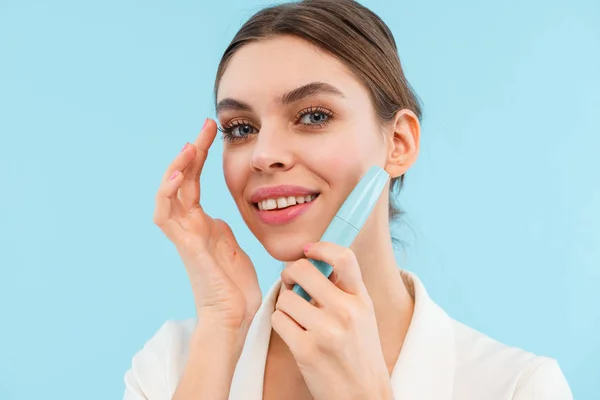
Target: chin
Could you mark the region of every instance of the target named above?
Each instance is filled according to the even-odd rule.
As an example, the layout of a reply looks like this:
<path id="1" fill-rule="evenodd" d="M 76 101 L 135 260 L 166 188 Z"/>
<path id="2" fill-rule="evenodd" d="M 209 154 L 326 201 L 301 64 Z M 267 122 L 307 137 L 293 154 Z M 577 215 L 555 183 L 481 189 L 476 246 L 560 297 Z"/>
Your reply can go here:
<path id="1" fill-rule="evenodd" d="M 311 240 L 308 235 L 302 235 L 294 234 L 293 237 L 286 238 L 287 235 L 268 235 L 268 237 L 264 237 L 259 239 L 264 247 L 271 256 L 277 260 L 283 262 L 292 262 L 304 257 L 304 253 L 302 249 L 305 244 L 315 240 Z"/>
<path id="2" fill-rule="evenodd" d="M 276 226 L 271 226 L 260 222 L 250 213 L 242 213 L 243 218 L 250 230 L 267 251 L 271 257 L 282 262 L 292 262 L 305 257 L 303 247 L 310 242 L 318 242 L 326 227 L 327 226 L 323 226 L 325 219 L 316 216 L 311 214 L 319 210 L 309 210 L 308 214 L 300 216 L 298 221 L 298 219 L 288 224 Z M 322 222 L 315 223 L 315 219 Z"/>

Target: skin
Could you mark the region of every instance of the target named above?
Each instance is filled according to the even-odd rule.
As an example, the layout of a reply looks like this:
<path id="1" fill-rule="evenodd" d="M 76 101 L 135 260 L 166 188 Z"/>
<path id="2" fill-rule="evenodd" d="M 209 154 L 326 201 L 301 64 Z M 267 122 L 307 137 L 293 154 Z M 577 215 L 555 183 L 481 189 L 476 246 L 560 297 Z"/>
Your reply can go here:
<path id="1" fill-rule="evenodd" d="M 264 398 L 339 398 L 390 399 L 389 375 L 397 359 L 412 317 L 414 304 L 396 265 L 388 222 L 388 188 L 383 192 L 369 218 L 350 249 L 318 241 L 332 217 L 363 174 L 373 164 L 381 166 L 394 178 L 404 174 L 417 160 L 421 127 L 417 118 L 410 110 L 399 110 L 392 121 L 382 125 L 377 122 L 368 91 L 343 63 L 304 40 L 289 35 L 245 44 L 231 59 L 219 85 L 217 103 L 229 98 L 247 104 L 252 111 L 227 107 L 217 109 L 218 124 L 225 130 L 237 124 L 225 137 L 238 136 L 235 141 L 224 140 L 223 169 L 228 188 L 247 226 L 273 257 L 287 264 L 281 275 L 283 282 L 272 317 L 273 329 L 267 358 Z M 181 153 L 167 170 L 157 197 L 155 221 L 175 244 L 190 276 L 199 319 L 211 321 L 198 326 L 218 326 L 219 332 L 234 332 L 233 336 L 243 336 L 260 302 L 254 267 L 238 244 L 227 224 L 206 215 L 199 204 L 199 178 L 207 152 L 216 134 L 216 123 L 208 119 L 198 138 Z M 249 199 L 255 189 L 279 184 L 292 184 L 309 188 L 321 193 L 309 211 L 288 224 L 273 227 L 260 221 Z M 323 82 L 336 88 L 343 94 L 315 93 L 286 105 L 279 101 L 282 95 L 312 82 Z M 175 398 L 191 398 L 198 375 L 189 362 Z M 304 257 L 322 260 L 334 266 L 334 273 L 327 280 Z M 314 299 L 309 304 L 290 290 L 298 282 Z M 236 343 L 238 357 L 243 339 L 227 339 Z M 230 379 L 213 378 L 226 386 L 230 383 Z"/>

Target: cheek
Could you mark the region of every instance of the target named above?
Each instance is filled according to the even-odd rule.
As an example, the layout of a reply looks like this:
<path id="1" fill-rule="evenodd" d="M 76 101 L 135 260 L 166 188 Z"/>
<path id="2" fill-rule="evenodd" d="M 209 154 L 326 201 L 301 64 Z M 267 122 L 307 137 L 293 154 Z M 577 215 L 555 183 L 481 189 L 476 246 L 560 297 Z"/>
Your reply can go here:
<path id="1" fill-rule="evenodd" d="M 247 181 L 247 177 L 244 175 L 248 173 L 246 164 L 243 154 L 233 154 L 228 151 L 224 151 L 222 162 L 224 177 L 228 189 L 234 198 L 234 201 L 240 195 L 244 187 L 244 183 Z"/>
<path id="2" fill-rule="evenodd" d="M 304 158 L 309 166 L 320 171 L 323 176 L 351 176 L 359 174 L 373 164 L 377 163 L 379 150 L 376 147 L 376 141 L 367 137 L 369 133 L 346 130 L 326 137 L 322 137 L 318 144 L 313 146 L 308 146 L 305 148 L 310 148 L 310 152 L 305 152 Z"/>
<path id="3" fill-rule="evenodd" d="M 323 142 L 316 146 L 312 147 L 310 152 L 307 152 L 306 156 L 308 163 L 311 168 L 317 168 L 322 171 L 327 175 L 333 173 L 337 174 L 337 173 L 346 169 L 356 160 L 356 150 L 354 144 L 348 141 L 336 139 L 331 141 L 331 143 Z"/>

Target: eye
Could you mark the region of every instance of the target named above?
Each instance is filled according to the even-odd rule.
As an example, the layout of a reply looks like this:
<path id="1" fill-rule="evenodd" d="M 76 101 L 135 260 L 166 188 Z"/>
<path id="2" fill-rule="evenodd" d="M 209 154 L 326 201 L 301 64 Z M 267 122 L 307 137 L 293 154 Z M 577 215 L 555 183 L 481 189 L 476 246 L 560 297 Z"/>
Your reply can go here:
<path id="1" fill-rule="evenodd" d="M 324 125 L 328 123 L 333 115 L 331 111 L 321 107 L 312 107 L 312 106 L 299 112 L 296 117 L 296 121 L 306 126 L 314 126 L 319 127 Z"/>
<path id="2" fill-rule="evenodd" d="M 256 129 L 250 123 L 246 121 L 234 120 L 229 123 L 227 127 L 218 129 L 223 133 L 222 139 L 223 139 L 229 142 L 234 142 L 239 140 L 243 140 L 247 139 L 250 134 L 256 133 Z"/>
<path id="3" fill-rule="evenodd" d="M 240 137 L 248 135 L 252 133 L 253 133 L 254 128 L 252 126 L 245 124 L 238 124 L 234 126 L 233 126 L 230 131 L 231 134 L 236 137 Z"/>

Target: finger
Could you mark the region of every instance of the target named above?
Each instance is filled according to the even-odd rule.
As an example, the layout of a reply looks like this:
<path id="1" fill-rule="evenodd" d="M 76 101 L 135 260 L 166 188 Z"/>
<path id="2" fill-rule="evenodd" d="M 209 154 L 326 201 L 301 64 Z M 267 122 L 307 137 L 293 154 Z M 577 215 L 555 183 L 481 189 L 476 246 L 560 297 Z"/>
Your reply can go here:
<path id="1" fill-rule="evenodd" d="M 190 146 L 189 152 L 194 154 L 192 161 L 184 172 L 184 179 L 179 193 L 183 206 L 187 209 L 200 203 L 200 178 L 202 170 L 208 155 L 208 151 L 214 140 L 217 131 L 215 122 L 211 119 L 207 118 L 204 125 L 196 139 L 193 145 Z"/>
<path id="2" fill-rule="evenodd" d="M 286 282 L 285 277 L 282 277 L 282 287 L 289 290 L 293 290 L 296 283 L 290 279 Z M 310 304 L 316 306 L 320 306 L 312 296 L 309 302 Z M 291 262 L 284 262 L 284 269 L 290 266 L 297 261 L 293 261 Z"/>
<path id="3" fill-rule="evenodd" d="M 366 293 L 366 289 L 363 282 L 360 267 L 353 252 L 348 248 L 329 242 L 318 242 L 305 246 L 305 254 L 308 258 L 325 262 L 332 266 L 335 274 L 332 278 L 336 282 L 335 286 L 348 293 L 357 295 Z"/>
<path id="4" fill-rule="evenodd" d="M 190 153 L 190 144 L 188 142 L 180 152 L 173 160 L 165 172 L 162 178 L 163 182 L 169 181 L 170 178 L 176 171 L 183 172 L 193 159 L 193 157 Z"/>
<path id="5" fill-rule="evenodd" d="M 287 314 L 280 310 L 275 310 L 271 316 L 271 324 L 276 333 L 280 336 L 294 354 L 295 351 L 303 341 L 307 339 L 306 334 L 307 332 L 299 325 Z"/>
<path id="6" fill-rule="evenodd" d="M 325 316 L 322 311 L 306 301 L 296 293 L 286 288 L 283 288 L 279 295 L 275 308 L 278 310 L 282 311 L 289 316 L 300 326 L 304 329 L 309 331 L 321 326 L 325 323 Z"/>
<path id="7" fill-rule="evenodd" d="M 158 220 L 164 223 L 168 217 L 181 215 L 183 208 L 181 202 L 178 197 L 178 193 L 183 179 L 183 175 L 182 171 L 186 168 L 192 159 L 189 151 L 185 151 L 190 147 L 187 142 L 178 155 L 174 159 L 168 167 L 163 176 L 161 182 L 156 198 L 158 213 Z M 169 203 L 167 208 L 167 200 Z"/>
<path id="8" fill-rule="evenodd" d="M 186 145 L 175 158 L 168 167 L 163 176 L 155 198 L 155 211 L 153 219 L 156 225 L 160 227 L 169 238 L 173 239 L 177 231 L 177 222 L 172 218 L 183 214 L 183 207 L 177 195 L 183 179 L 183 175 L 182 170 L 185 169 L 192 159 L 186 151 L 189 146 L 186 142 Z"/>
<path id="9" fill-rule="evenodd" d="M 340 295 L 341 291 L 307 259 L 301 259 L 292 263 L 288 264 L 286 268 L 282 271 L 281 276 L 282 282 L 290 289 L 296 284 L 300 285 L 310 296 L 317 303 L 324 307 L 337 307 L 343 300 Z"/>
<path id="10" fill-rule="evenodd" d="M 179 225 L 173 218 L 182 212 L 180 203 L 177 197 L 177 192 L 182 181 L 182 173 L 178 171 L 175 171 L 168 180 L 162 182 L 155 197 L 155 209 L 153 219 L 155 224 L 160 227 L 167 236 L 174 239 L 178 231 Z"/>

